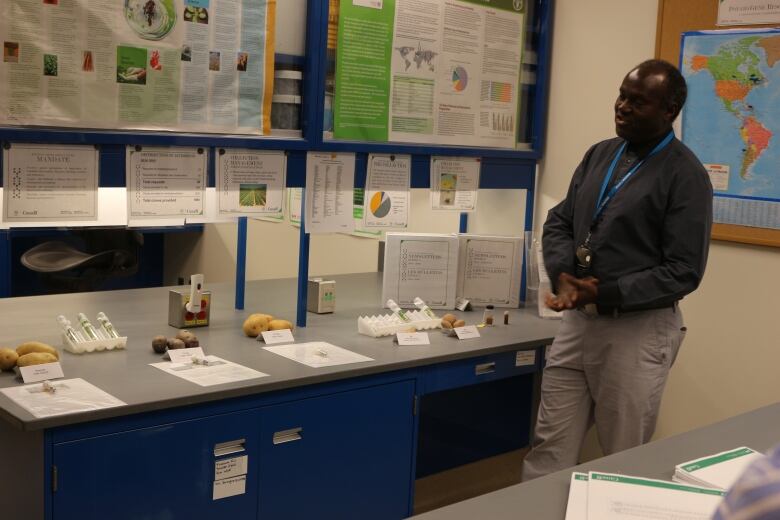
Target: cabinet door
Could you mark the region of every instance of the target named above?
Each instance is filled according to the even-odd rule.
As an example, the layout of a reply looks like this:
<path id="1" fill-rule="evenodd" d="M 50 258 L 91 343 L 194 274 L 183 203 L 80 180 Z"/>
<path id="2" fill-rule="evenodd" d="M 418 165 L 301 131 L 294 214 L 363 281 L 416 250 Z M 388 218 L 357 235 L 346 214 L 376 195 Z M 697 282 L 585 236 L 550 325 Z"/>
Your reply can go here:
<path id="1" fill-rule="evenodd" d="M 53 463 L 57 469 L 57 489 L 53 493 L 52 507 L 54 519 L 104 520 L 109 519 L 189 520 L 203 518 L 257 519 L 257 443 L 259 430 L 256 410 L 202 418 L 53 445 Z M 214 500 L 215 461 L 224 461 L 221 467 L 228 464 L 227 460 L 248 455 L 245 493 Z M 242 485 L 238 478 L 227 488 L 234 489 Z M 224 489 L 225 480 L 221 479 L 220 489 Z"/>
<path id="2" fill-rule="evenodd" d="M 400 519 L 410 515 L 412 476 L 413 403 L 414 385 L 413 381 L 404 381 L 262 408 L 260 447 L 260 519 Z"/>

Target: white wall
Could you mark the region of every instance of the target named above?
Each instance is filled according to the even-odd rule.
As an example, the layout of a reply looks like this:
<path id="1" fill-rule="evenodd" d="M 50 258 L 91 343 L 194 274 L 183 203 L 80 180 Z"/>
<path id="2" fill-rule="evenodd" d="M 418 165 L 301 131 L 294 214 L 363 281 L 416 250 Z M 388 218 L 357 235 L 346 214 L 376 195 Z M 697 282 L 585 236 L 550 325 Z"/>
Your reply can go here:
<path id="1" fill-rule="evenodd" d="M 685 316 L 688 334 L 672 372 L 663 400 L 656 438 L 662 438 L 722 419 L 780 399 L 780 349 L 773 324 L 779 317 L 774 295 L 780 294 L 780 278 L 776 275 L 780 262 L 780 250 L 713 241 L 707 271 L 700 289 L 684 300 L 681 306 Z M 558 0 L 556 4 L 550 102 L 545 159 L 541 165 L 535 228 L 540 229 L 548 209 L 564 197 L 572 172 L 591 143 L 614 136 L 613 105 L 620 82 L 627 71 L 642 60 L 653 57 L 657 14 L 657 0 L 603 0 L 584 2 L 580 0 Z M 599 452 L 592 434 L 584 450 L 584 458 L 591 458 Z"/>
<path id="2" fill-rule="evenodd" d="M 233 281 L 235 276 L 237 233 L 235 224 L 205 225 L 203 233 L 168 234 L 165 247 L 166 259 L 164 278 L 165 284 L 175 284 L 179 276 L 188 281 L 190 273 L 202 272 L 208 282 Z M 298 271 L 299 230 L 286 223 L 276 223 L 248 220 L 246 278 L 250 280 L 295 277 Z M 378 240 L 338 234 L 311 235 L 309 274 L 315 276 L 376 271 L 378 256 Z M 477 210 L 469 217 L 469 231 L 490 234 L 521 235 L 524 231 L 525 190 L 483 190 L 479 193 Z M 428 190 L 413 188 L 409 232 L 457 232 L 459 228 L 459 212 L 431 211 Z"/>

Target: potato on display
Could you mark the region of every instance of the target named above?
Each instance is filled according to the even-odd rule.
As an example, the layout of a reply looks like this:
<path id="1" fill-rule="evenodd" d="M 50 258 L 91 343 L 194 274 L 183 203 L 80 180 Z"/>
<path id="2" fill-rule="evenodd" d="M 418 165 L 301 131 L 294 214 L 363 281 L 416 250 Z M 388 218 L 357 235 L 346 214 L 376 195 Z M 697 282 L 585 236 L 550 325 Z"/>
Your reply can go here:
<path id="1" fill-rule="evenodd" d="M 19 357 L 16 351 L 12 349 L 3 347 L 4 348 L 0 348 L 0 370 L 11 370 L 16 365 L 18 357 Z"/>
<path id="2" fill-rule="evenodd" d="M 181 339 L 175 338 L 168 338 L 167 341 L 167 347 L 172 350 L 175 349 L 181 349 L 185 348 L 185 343 Z"/>
<path id="3" fill-rule="evenodd" d="M 452 323 L 452 327 L 455 328 L 461 327 L 465 326 L 465 321 L 463 320 L 456 320 L 456 321 Z"/>
<path id="4" fill-rule="evenodd" d="M 448 322 L 451 324 L 457 320 L 456 316 L 450 313 L 446 313 L 442 318 L 442 322 Z"/>
<path id="5" fill-rule="evenodd" d="M 17 366 L 22 367 L 30 366 L 34 365 L 52 363 L 59 361 L 55 356 L 49 353 L 37 352 L 32 352 L 19 356 L 17 362 Z"/>
<path id="6" fill-rule="evenodd" d="M 250 315 L 244 322 L 242 328 L 245 335 L 251 337 L 256 337 L 265 331 L 269 331 L 269 323 L 274 319 L 271 315 L 256 313 Z"/>
<path id="7" fill-rule="evenodd" d="M 59 354 L 57 350 L 51 346 L 37 341 L 29 341 L 31 342 L 26 342 L 16 347 L 17 354 L 21 357 L 30 353 L 48 353 L 55 357 L 55 361 L 59 359 Z"/>
<path id="8" fill-rule="evenodd" d="M 167 349 L 167 337 L 160 335 L 153 337 L 152 344 L 153 351 L 159 354 L 165 353 Z"/>
<path id="9" fill-rule="evenodd" d="M 281 330 L 286 329 L 293 330 L 294 328 L 293 324 L 289 320 L 275 319 L 269 322 L 268 327 L 269 330 Z"/>
<path id="10" fill-rule="evenodd" d="M 184 342 L 186 348 L 195 348 L 199 347 L 199 341 L 195 334 L 187 330 L 182 330 L 177 333 L 176 338 Z"/>

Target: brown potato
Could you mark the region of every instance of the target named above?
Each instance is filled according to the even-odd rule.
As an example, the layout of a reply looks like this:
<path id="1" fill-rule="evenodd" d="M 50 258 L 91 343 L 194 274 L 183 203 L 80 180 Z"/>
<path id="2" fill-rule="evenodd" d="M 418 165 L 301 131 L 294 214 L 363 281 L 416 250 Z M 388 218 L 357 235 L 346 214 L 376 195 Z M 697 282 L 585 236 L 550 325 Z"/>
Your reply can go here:
<path id="1" fill-rule="evenodd" d="M 175 338 L 168 338 L 167 341 L 167 348 L 170 349 L 181 349 L 185 348 L 185 343 L 181 339 Z"/>
<path id="2" fill-rule="evenodd" d="M 462 320 L 456 320 L 452 325 L 453 328 L 456 328 L 465 326 L 465 321 L 461 319 Z"/>
<path id="3" fill-rule="evenodd" d="M 167 337 L 160 335 L 153 337 L 152 344 L 153 351 L 159 354 L 165 353 L 167 349 Z"/>
<path id="4" fill-rule="evenodd" d="M 16 364 L 19 356 L 15 350 L 8 348 L 2 347 L 0 350 L 0 370 L 11 370 Z"/>
<path id="5" fill-rule="evenodd" d="M 442 328 L 445 329 L 451 329 L 453 328 L 452 323 L 446 320 L 442 319 L 441 324 Z"/>
<path id="6" fill-rule="evenodd" d="M 242 328 L 245 335 L 251 337 L 257 337 L 262 332 L 269 330 L 269 323 L 272 319 L 271 315 L 261 314 L 251 314 L 244 322 Z"/>
<path id="7" fill-rule="evenodd" d="M 26 342 L 16 347 L 17 354 L 21 357 L 30 353 L 49 353 L 57 359 L 59 359 L 59 353 L 55 348 L 47 344 L 35 341 L 29 341 L 31 342 Z"/>
<path id="8" fill-rule="evenodd" d="M 442 318 L 442 322 L 446 321 L 450 323 L 452 323 L 456 321 L 457 319 L 458 318 L 454 315 L 450 313 L 446 313 Z"/>
<path id="9" fill-rule="evenodd" d="M 268 330 L 281 330 L 286 329 L 293 330 L 294 328 L 293 324 L 289 321 L 281 319 L 274 319 L 269 322 L 268 326 Z"/>
<path id="10" fill-rule="evenodd" d="M 22 367 L 41 364 L 53 363 L 59 361 L 53 354 L 41 352 L 31 352 L 18 357 L 17 366 Z"/>
<path id="11" fill-rule="evenodd" d="M 175 337 L 185 342 L 186 343 L 193 340 L 197 340 L 197 339 L 196 335 L 191 332 L 187 330 L 180 330 Z"/>

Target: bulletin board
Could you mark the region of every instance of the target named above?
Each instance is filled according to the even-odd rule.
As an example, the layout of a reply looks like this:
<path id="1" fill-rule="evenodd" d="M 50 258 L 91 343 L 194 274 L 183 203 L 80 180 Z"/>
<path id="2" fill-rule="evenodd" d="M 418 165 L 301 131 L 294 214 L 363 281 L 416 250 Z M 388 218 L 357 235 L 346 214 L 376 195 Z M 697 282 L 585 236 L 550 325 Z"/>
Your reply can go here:
<path id="1" fill-rule="evenodd" d="M 729 28 L 716 26 L 718 6 L 717 0 L 661 0 L 659 3 L 655 51 L 656 57 L 678 64 L 680 57 L 681 34 L 690 31 L 720 29 Z M 768 246 L 780 247 L 780 230 L 717 223 L 713 226 L 712 239 Z M 754 27 L 769 28 L 766 25 L 732 27 L 740 29 Z"/>

